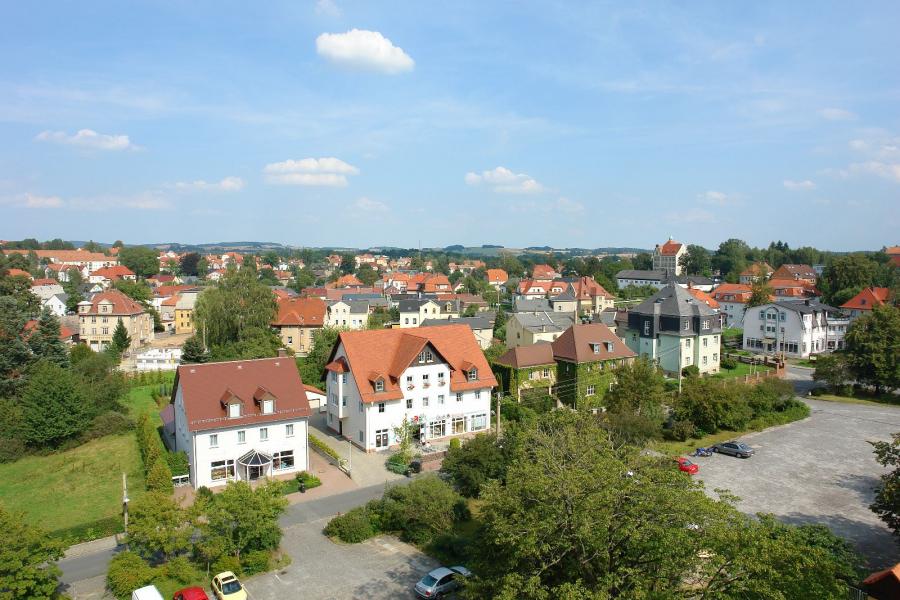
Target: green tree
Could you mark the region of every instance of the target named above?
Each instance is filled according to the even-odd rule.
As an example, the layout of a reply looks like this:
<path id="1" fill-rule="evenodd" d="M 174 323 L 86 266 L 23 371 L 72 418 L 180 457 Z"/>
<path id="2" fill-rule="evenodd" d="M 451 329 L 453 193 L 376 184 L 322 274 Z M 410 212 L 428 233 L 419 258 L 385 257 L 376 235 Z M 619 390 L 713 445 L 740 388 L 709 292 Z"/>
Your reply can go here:
<path id="1" fill-rule="evenodd" d="M 433 473 L 414 480 L 410 485 L 399 485 L 388 488 L 383 497 L 380 506 L 382 528 L 389 531 L 399 531 L 402 539 L 416 543 L 426 543 L 438 535 L 450 532 L 464 504 L 461 497 Z"/>
<path id="2" fill-rule="evenodd" d="M 144 281 L 131 281 L 122 279 L 114 282 L 113 287 L 127 296 L 147 307 L 153 296 L 153 290 Z"/>
<path id="3" fill-rule="evenodd" d="M 298 359 L 298 365 L 302 380 L 311 385 L 317 385 L 324 381 L 325 372 L 324 368 L 338 339 L 341 330 L 331 327 L 325 327 L 314 332 L 312 344 L 306 357 Z"/>
<path id="4" fill-rule="evenodd" d="M 259 282 L 267 286 L 276 286 L 280 285 L 280 282 L 272 269 L 268 268 L 262 268 L 259 273 Z"/>
<path id="5" fill-rule="evenodd" d="M 378 278 L 378 272 L 372 268 L 370 264 L 362 264 L 356 271 L 356 277 L 366 286 L 372 286 Z"/>
<path id="6" fill-rule="evenodd" d="M 652 267 L 652 256 L 648 253 L 638 253 L 632 260 L 633 268 L 639 270 L 650 270 Z"/>
<path id="7" fill-rule="evenodd" d="M 35 329 L 31 331 L 28 340 L 34 358 L 51 362 L 65 368 L 69 366 L 69 356 L 66 346 L 60 338 L 60 324 L 58 319 L 50 310 L 45 308 L 42 312 Z"/>
<path id="8" fill-rule="evenodd" d="M 128 542 L 130 549 L 147 559 L 151 559 L 160 554 L 167 560 L 187 551 L 190 547 L 194 526 L 186 511 L 172 498 L 168 495 L 157 492 L 149 492 L 132 503 L 129 510 Z"/>
<path id="9" fill-rule="evenodd" d="M 23 432 L 25 441 L 30 445 L 36 447 L 56 447 L 62 442 L 79 434 L 87 427 L 90 417 L 83 390 L 77 379 L 71 371 L 49 362 L 39 362 L 32 370 L 28 383 L 22 393 L 21 402 L 23 413 Z"/>
<path id="10" fill-rule="evenodd" d="M 492 433 L 481 433 L 470 439 L 457 448 L 451 447 L 443 460 L 441 471 L 450 476 L 455 487 L 464 497 L 478 497 L 482 486 L 489 480 L 504 481 L 508 464 L 506 454 L 496 435 Z"/>
<path id="11" fill-rule="evenodd" d="M 39 529 L 28 525 L 24 515 L 11 514 L 0 505 L 0 529 L 3 533 L 4 542 L 0 546 L 0 597 L 4 600 L 16 600 L 21 599 L 46 600 L 59 598 L 58 588 L 61 571 L 55 562 L 63 557 L 63 545 Z"/>
<path id="12" fill-rule="evenodd" d="M 172 478 L 172 474 L 167 462 L 160 452 L 160 456 L 154 458 L 147 475 L 146 483 L 148 491 L 150 491 L 165 495 L 171 495 L 174 489 Z"/>
<path id="13" fill-rule="evenodd" d="M 688 275 L 696 275 L 711 276 L 712 262 L 710 252 L 701 246 L 692 244 L 687 246 L 687 249 L 684 261 L 684 267 Z"/>
<path id="14" fill-rule="evenodd" d="M 201 338 L 195 334 L 188 338 L 185 342 L 182 348 L 182 352 L 181 363 L 204 363 L 209 361 L 209 354 L 204 346 Z"/>
<path id="15" fill-rule="evenodd" d="M 112 245 L 113 248 L 120 248 L 124 247 L 124 244 L 122 240 L 116 240 Z"/>
<path id="16" fill-rule="evenodd" d="M 271 290 L 257 279 L 256 270 L 246 267 L 239 270 L 230 268 L 216 286 L 207 289 L 200 294 L 195 308 L 194 315 L 197 330 L 203 333 L 209 347 L 220 346 L 244 340 L 251 329 L 268 330 L 276 312 L 276 302 Z"/>
<path id="17" fill-rule="evenodd" d="M 199 274 L 198 268 L 201 258 L 199 254 L 195 252 L 187 253 L 182 256 L 180 262 L 180 269 L 183 274 L 189 276 L 197 276 Z"/>
<path id="18" fill-rule="evenodd" d="M 316 281 L 316 276 L 310 269 L 306 268 L 300 269 L 294 268 L 293 273 L 293 279 L 291 287 L 299 292 L 306 288 L 314 286 Z"/>
<path id="19" fill-rule="evenodd" d="M 876 489 L 875 499 L 870 507 L 891 530 L 896 538 L 896 540 L 900 545 L 900 433 L 895 433 L 891 442 L 880 441 L 870 442 L 874 447 L 877 461 L 883 466 L 894 470 L 880 476 L 880 482 Z"/>
<path id="20" fill-rule="evenodd" d="M 844 389 L 852 378 L 848 362 L 844 354 L 841 353 L 819 354 L 815 364 L 815 370 L 813 376 L 813 380 L 825 383 L 832 392 L 841 393 L 848 391 Z"/>
<path id="21" fill-rule="evenodd" d="M 25 327 L 30 317 L 21 304 L 12 296 L 0 296 L 0 357 L 0 397 L 13 397 L 27 381 L 28 377 L 27 367 L 32 362 L 34 357 L 25 337 Z"/>
<path id="22" fill-rule="evenodd" d="M 352 254 L 343 254 L 342 259 L 339 270 L 341 274 L 348 274 L 353 273 L 356 267 L 355 259 Z"/>
<path id="23" fill-rule="evenodd" d="M 282 533 L 277 520 L 287 507 L 287 501 L 281 493 L 281 483 L 272 481 L 253 490 L 245 481 L 230 482 L 221 493 L 216 495 L 208 507 L 205 526 L 202 527 L 203 535 L 222 547 L 223 553 L 239 559 L 248 552 L 256 551 L 275 550 L 280 542 Z"/>
<path id="24" fill-rule="evenodd" d="M 615 370 L 615 383 L 610 391 L 605 395 L 605 403 L 608 411 L 623 414 L 628 413 L 645 417 L 661 423 L 662 417 L 662 408 L 667 399 L 664 376 L 657 366 L 644 356 L 620 367 Z"/>
<path id="25" fill-rule="evenodd" d="M 774 290 L 767 280 L 760 278 L 751 283 L 751 295 L 746 306 L 749 308 L 770 303 L 774 294 Z"/>
<path id="26" fill-rule="evenodd" d="M 209 271 L 209 264 L 207 258 L 200 258 L 197 264 L 197 276 L 202 278 L 206 277 L 206 276 Z"/>
<path id="27" fill-rule="evenodd" d="M 122 320 L 120 318 L 113 332 L 112 340 L 110 346 L 110 351 L 118 355 L 120 355 L 131 347 L 132 340 Z"/>
<path id="28" fill-rule="evenodd" d="M 277 265 L 281 263 L 281 258 L 275 251 L 271 250 L 263 254 L 261 259 L 264 264 L 268 265 L 274 269 Z"/>
<path id="29" fill-rule="evenodd" d="M 69 269 L 66 273 L 67 280 L 61 284 L 65 293 L 67 294 L 66 307 L 67 311 L 73 312 L 77 312 L 78 303 L 84 300 L 83 296 L 80 289 L 82 282 L 82 277 L 81 272 L 77 269 Z"/>
<path id="30" fill-rule="evenodd" d="M 712 258 L 712 267 L 731 282 L 737 282 L 741 271 L 745 269 L 747 264 L 747 257 L 750 252 L 750 247 L 742 240 L 732 238 L 721 243 Z"/>
<path id="31" fill-rule="evenodd" d="M 876 262 L 865 255 L 857 253 L 834 257 L 823 272 L 823 283 L 829 292 L 828 301 L 834 300 L 834 295 L 844 290 L 853 289 L 858 291 L 865 287 L 873 285 L 878 266 Z"/>
<path id="32" fill-rule="evenodd" d="M 873 386 L 878 394 L 885 389 L 900 389 L 900 308 L 888 305 L 876 307 L 870 314 L 857 318 L 851 325 L 845 337 L 847 356 L 851 371 L 858 381 Z"/>
<path id="33" fill-rule="evenodd" d="M 142 278 L 149 277 L 158 273 L 160 264 L 159 263 L 158 252 L 154 249 L 142 246 L 133 246 L 131 247 L 124 247 L 120 249 L 118 256 L 120 263 L 130 269 L 138 276 Z"/>

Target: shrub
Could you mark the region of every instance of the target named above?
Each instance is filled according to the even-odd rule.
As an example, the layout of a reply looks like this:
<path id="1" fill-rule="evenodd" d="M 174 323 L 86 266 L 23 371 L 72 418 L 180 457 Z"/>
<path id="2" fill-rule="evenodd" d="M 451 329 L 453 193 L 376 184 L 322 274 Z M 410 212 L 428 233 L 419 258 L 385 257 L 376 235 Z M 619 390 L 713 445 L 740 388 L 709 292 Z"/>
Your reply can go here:
<path id="1" fill-rule="evenodd" d="M 462 535 L 452 534 L 442 534 L 434 538 L 428 549 L 428 553 L 436 556 L 446 563 L 454 564 L 465 561 L 470 555 L 470 539 Z"/>
<path id="2" fill-rule="evenodd" d="M 258 550 L 249 552 L 242 556 L 241 561 L 244 574 L 249 576 L 258 573 L 266 572 L 269 569 L 271 560 L 271 552 L 263 550 Z"/>
<path id="3" fill-rule="evenodd" d="M 92 421 L 87 430 L 83 433 L 82 438 L 85 441 L 98 438 L 105 436 L 127 432 L 134 427 L 134 423 L 127 417 L 121 413 L 116 411 L 109 411 L 95 417 Z"/>
<path id="4" fill-rule="evenodd" d="M 326 526 L 324 532 L 330 537 L 335 537 L 347 543 L 358 543 L 372 537 L 378 533 L 375 529 L 369 516 L 367 508 L 363 507 L 358 507 L 351 510 L 345 514 L 334 517 Z"/>
<path id="5" fill-rule="evenodd" d="M 172 475 L 167 463 L 161 457 L 157 459 L 147 474 L 146 484 L 148 491 L 154 491 L 169 494 L 173 493 L 174 487 L 172 480 Z"/>
<path id="6" fill-rule="evenodd" d="M 196 500 L 210 501 L 214 496 L 213 492 L 206 486 L 200 486 L 196 492 Z"/>
<path id="7" fill-rule="evenodd" d="M 419 544 L 426 543 L 436 536 L 450 531 L 460 512 L 458 505 L 462 498 L 450 486 L 435 475 L 430 475 L 415 480 L 408 485 L 389 488 L 384 495 L 381 508 L 382 527 L 386 530 L 399 532 L 402 539 Z"/>
<path id="8" fill-rule="evenodd" d="M 461 446 L 461 442 L 459 438 L 452 438 L 449 443 L 449 449 L 452 450 L 456 449 L 458 450 Z"/>
<path id="9" fill-rule="evenodd" d="M 130 597 L 132 591 L 149 584 L 155 576 L 154 569 L 138 555 L 129 551 L 122 551 L 111 560 L 107 575 L 107 586 L 112 593 L 118 597 Z"/>
<path id="10" fill-rule="evenodd" d="M 730 357 L 726 357 L 721 359 L 720 363 L 720 367 L 728 370 L 732 370 L 736 369 L 738 365 L 738 361 L 735 359 Z"/>
<path id="11" fill-rule="evenodd" d="M 298 481 L 302 481 L 305 485 L 307 489 L 311 489 L 317 487 L 321 485 L 321 480 L 316 476 L 306 471 L 301 471 L 297 476 Z"/>
<path id="12" fill-rule="evenodd" d="M 243 574 L 241 562 L 238 558 L 230 555 L 225 555 L 218 558 L 213 565 L 212 572 L 219 573 L 225 571 L 230 571 L 239 576 Z"/>
<path id="13" fill-rule="evenodd" d="M 409 467 L 409 463 L 406 458 L 400 453 L 394 453 L 386 461 L 386 468 L 390 471 L 397 474 L 405 474 Z"/>
<path id="14" fill-rule="evenodd" d="M 482 484 L 492 479 L 504 480 L 506 471 L 507 463 L 503 450 L 497 442 L 497 435 L 490 433 L 476 435 L 458 448 L 450 448 L 443 461 L 441 471 L 450 476 L 458 492 L 467 497 L 478 497 Z"/>
<path id="15" fill-rule="evenodd" d="M 332 448 L 310 433 L 308 436 L 308 444 L 320 452 L 332 458 L 340 463 L 342 459 L 338 453 Z"/>
<path id="16" fill-rule="evenodd" d="M 671 435 L 675 440 L 684 441 L 692 437 L 696 434 L 696 429 L 693 423 L 688 420 L 676 420 L 673 424 L 671 430 Z"/>
<path id="17" fill-rule="evenodd" d="M 189 473 L 189 464 L 187 454 L 183 451 L 177 452 L 166 452 L 166 461 L 173 476 L 186 475 Z"/>
<path id="18" fill-rule="evenodd" d="M 698 377 L 700 374 L 699 368 L 695 365 L 690 365 L 683 368 L 682 371 L 682 376 L 690 378 L 691 377 Z"/>
<path id="19" fill-rule="evenodd" d="M 164 566 L 165 575 L 181 584 L 186 584 L 191 582 L 196 576 L 195 570 L 193 566 L 187 558 L 183 556 L 178 556 L 168 561 Z"/>
<path id="20" fill-rule="evenodd" d="M 16 461 L 24 456 L 27 452 L 26 446 L 22 440 L 15 438 L 10 438 L 0 437 L 0 463 Z"/>

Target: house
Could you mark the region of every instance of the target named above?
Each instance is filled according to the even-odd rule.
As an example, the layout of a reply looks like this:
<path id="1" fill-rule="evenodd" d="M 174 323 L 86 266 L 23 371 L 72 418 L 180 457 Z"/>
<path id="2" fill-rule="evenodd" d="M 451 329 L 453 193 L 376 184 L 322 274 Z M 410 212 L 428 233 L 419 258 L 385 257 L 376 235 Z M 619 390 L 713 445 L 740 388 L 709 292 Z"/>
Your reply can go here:
<path id="1" fill-rule="evenodd" d="M 553 295 L 561 286 L 563 291 L 557 292 L 560 294 L 571 291 L 578 302 L 581 313 L 598 313 L 604 310 L 614 307 L 614 296 L 603 288 L 593 277 L 582 276 L 578 278 L 565 278 L 555 280 L 551 288 L 551 303 L 553 299 Z"/>
<path id="2" fill-rule="evenodd" d="M 488 284 L 498 290 L 504 286 L 509 281 L 509 277 L 506 271 L 502 269 L 487 269 L 486 274 Z"/>
<path id="3" fill-rule="evenodd" d="M 195 332 L 193 314 L 199 293 L 186 291 L 178 295 L 174 308 L 175 334 L 192 334 Z"/>
<path id="4" fill-rule="evenodd" d="M 41 302 L 42 308 L 47 308 L 55 315 L 58 317 L 62 317 L 66 315 L 68 311 L 67 308 L 67 304 L 69 296 L 65 293 L 60 293 L 51 296 Z"/>
<path id="5" fill-rule="evenodd" d="M 175 309 L 180 295 L 176 294 L 161 300 L 158 310 L 160 317 L 160 321 L 165 331 L 171 333 L 175 334 Z"/>
<path id="6" fill-rule="evenodd" d="M 314 334 L 324 327 L 327 308 L 326 303 L 319 298 L 282 298 L 277 300 L 277 315 L 271 326 L 277 329 L 283 345 L 293 350 L 296 356 L 306 356 L 311 348 Z"/>
<path id="7" fill-rule="evenodd" d="M 304 389 L 305 389 L 310 408 L 312 412 L 325 412 L 327 409 L 327 397 L 326 393 L 318 388 L 308 384 L 304 384 Z"/>
<path id="8" fill-rule="evenodd" d="M 88 280 L 91 283 L 101 283 L 107 288 L 114 282 L 119 280 L 136 281 L 136 274 L 127 267 L 123 265 L 114 265 L 97 269 L 90 274 Z"/>
<path id="9" fill-rule="evenodd" d="M 663 271 L 667 274 L 678 276 L 682 274 L 684 257 L 687 251 L 687 246 L 670 238 L 662 245 L 656 245 L 652 254 L 652 270 Z"/>
<path id="10" fill-rule="evenodd" d="M 667 276 L 667 272 L 663 270 L 620 270 L 616 275 L 616 283 L 620 290 L 630 286 L 638 287 L 651 286 L 657 289 L 661 289 L 666 285 L 665 282 Z"/>
<path id="11" fill-rule="evenodd" d="M 844 349 L 846 345 L 845 340 L 846 334 L 852 322 L 852 319 L 849 314 L 843 311 L 827 312 L 826 350 L 831 351 Z"/>
<path id="12" fill-rule="evenodd" d="M 674 283 L 685 288 L 691 288 L 706 292 L 712 291 L 715 286 L 715 281 L 707 277 L 699 275 L 684 275 L 678 276 L 668 275 L 663 282 L 665 284 Z"/>
<path id="13" fill-rule="evenodd" d="M 177 369 L 181 360 L 182 352 L 182 348 L 153 348 L 136 353 L 134 359 L 136 371 L 171 371 Z"/>
<path id="14" fill-rule="evenodd" d="M 336 327 L 352 329 L 363 329 L 367 326 L 370 311 L 368 302 L 364 301 L 351 301 L 340 300 L 336 301 L 328 301 L 325 316 L 325 324 L 330 327 Z"/>
<path id="15" fill-rule="evenodd" d="M 335 282 L 326 284 L 325 288 L 332 288 L 336 289 L 345 288 L 352 288 L 365 287 L 365 284 L 352 274 L 341 275 Z"/>
<path id="16" fill-rule="evenodd" d="M 430 327 L 452 325 L 466 325 L 471 329 L 481 349 L 485 350 L 491 347 L 493 340 L 493 333 L 496 313 L 491 312 L 489 313 L 482 313 L 478 316 L 443 319 L 435 319 L 429 318 L 422 321 L 420 327 Z"/>
<path id="17" fill-rule="evenodd" d="M 523 345 L 531 345 L 542 341 L 551 342 L 558 338 L 565 330 L 574 324 L 574 315 L 548 312 L 535 314 L 529 313 L 514 313 L 506 323 L 506 347 L 511 348 Z"/>
<path id="18" fill-rule="evenodd" d="M 773 290 L 775 296 L 791 299 L 795 299 L 816 298 L 820 296 L 820 292 L 816 289 L 814 284 L 810 283 L 807 280 L 781 279 L 773 277 L 769 280 L 768 284 Z"/>
<path id="19" fill-rule="evenodd" d="M 875 600 L 895 600 L 900 597 L 900 563 L 890 568 L 879 571 L 872 574 L 862 581 L 862 588 L 867 593 L 867 598 Z"/>
<path id="20" fill-rule="evenodd" d="M 54 277 L 61 282 L 68 282 L 70 278 L 70 273 L 73 271 L 77 271 L 81 276 L 81 271 L 79 267 L 72 265 L 49 263 L 44 268 L 44 272 L 47 277 Z"/>
<path id="21" fill-rule="evenodd" d="M 64 290 L 57 280 L 49 278 L 32 279 L 30 291 L 43 302 L 55 295 L 64 293 Z M 13 275 L 14 268 L 8 272 Z"/>
<path id="22" fill-rule="evenodd" d="M 548 281 L 541 281 L 530 279 L 525 279 L 518 283 L 516 292 L 517 298 L 521 297 L 529 300 L 545 298 L 551 294 L 552 282 Z"/>
<path id="23" fill-rule="evenodd" d="M 713 299 L 717 301 L 720 307 L 720 312 L 724 317 L 724 321 L 723 326 L 738 328 L 742 328 L 745 310 L 752 294 L 750 286 L 746 284 L 723 283 L 716 287 L 710 295 Z"/>
<path id="24" fill-rule="evenodd" d="M 743 349 L 758 353 L 789 356 L 795 358 L 807 358 L 811 355 L 826 351 L 828 347 L 828 313 L 839 313 L 836 309 L 812 300 L 775 300 L 775 301 L 748 309 L 744 318 Z"/>
<path id="25" fill-rule="evenodd" d="M 440 293 L 449 293 L 453 291 L 452 286 L 447 276 L 442 274 L 419 273 L 410 277 L 408 284 L 408 290 L 431 294 Z"/>
<path id="26" fill-rule="evenodd" d="M 67 327 L 60 325 L 59 339 L 69 346 L 73 345 L 77 342 L 76 337 L 76 333 Z M 23 329 L 24 337 L 29 337 L 39 326 L 39 321 L 34 319 L 27 321 Z"/>
<path id="27" fill-rule="evenodd" d="M 539 400 L 551 395 L 556 382 L 557 366 L 552 347 L 550 343 L 543 342 L 536 344 L 511 348 L 493 362 L 493 366 L 499 385 L 504 393 L 515 397 L 518 401 Z"/>
<path id="28" fill-rule="evenodd" d="M 16 268 L 12 268 L 7 270 L 6 275 L 9 277 L 23 277 L 31 281 L 34 279 L 32 275 L 26 271 Z"/>
<path id="29" fill-rule="evenodd" d="M 771 274 L 771 280 L 782 279 L 800 281 L 804 281 L 812 285 L 816 284 L 818 275 L 813 267 L 803 264 L 783 264 Z"/>
<path id="30" fill-rule="evenodd" d="M 884 250 L 885 254 L 887 254 L 889 261 L 888 262 L 896 267 L 900 268 L 900 246 L 894 246 L 890 247 L 886 247 Z"/>
<path id="31" fill-rule="evenodd" d="M 614 380 L 613 370 L 617 367 L 632 361 L 636 354 L 608 327 L 602 323 L 574 324 L 551 344 L 554 357 L 557 363 L 557 380 L 556 393 L 562 403 L 575 408 L 599 406 Z"/>
<path id="32" fill-rule="evenodd" d="M 755 262 L 740 273 L 739 278 L 740 283 L 748 285 L 759 280 L 766 280 L 770 278 L 774 272 L 774 270 L 767 262 Z"/>
<path id="33" fill-rule="evenodd" d="M 702 290 L 688 286 L 687 291 L 699 301 L 704 303 L 717 312 L 720 312 L 721 306 L 718 301 L 709 294 Z"/>
<path id="34" fill-rule="evenodd" d="M 459 300 L 451 301 L 439 301 L 429 298 L 402 299 L 397 302 L 400 318 L 398 326 L 402 328 L 419 327 L 425 319 L 455 319 L 460 317 L 460 304 Z"/>
<path id="35" fill-rule="evenodd" d="M 548 299 L 541 297 L 534 299 L 529 298 L 525 296 L 514 296 L 513 301 L 512 313 L 530 313 L 534 314 L 546 312 L 555 312 L 551 303 Z"/>
<path id="36" fill-rule="evenodd" d="M 547 264 L 537 264 L 532 269 L 531 278 L 540 281 L 552 281 L 561 277 L 561 274 Z"/>
<path id="37" fill-rule="evenodd" d="M 80 249 L 76 250 L 33 250 L 15 249 L 3 251 L 8 255 L 15 253 L 27 255 L 31 252 L 35 253 L 42 263 L 54 264 L 64 266 L 77 267 L 81 272 L 83 277 L 87 278 L 92 273 L 104 267 L 114 266 L 119 264 L 118 258 L 114 256 L 108 256 L 102 253 L 91 252 Z"/>
<path id="38" fill-rule="evenodd" d="M 628 311 L 627 328 L 623 331 L 626 344 L 635 353 L 656 362 L 667 374 L 678 375 L 684 367 L 696 365 L 702 374 L 718 373 L 720 365 L 721 316 L 704 302 L 698 300 L 686 289 L 674 284 L 670 284 Z"/>
<path id="39" fill-rule="evenodd" d="M 485 431 L 489 426 L 491 393 L 497 382 L 469 327 L 461 324 L 438 327 L 422 327 L 412 330 L 392 329 L 342 332 L 326 366 L 328 403 L 327 423 L 330 428 L 366 451 L 384 450 L 397 444 L 396 429 L 406 422 L 415 427 L 414 435 L 424 441 Z"/>
<path id="40" fill-rule="evenodd" d="M 309 468 L 307 451 L 309 406 L 305 389 L 293 358 L 278 357 L 265 359 L 182 365 L 177 370 L 173 388 L 174 422 L 174 450 L 187 452 L 191 485 L 195 488 L 220 486 L 232 481 L 254 481 L 262 478 L 293 474 Z"/>
<path id="41" fill-rule="evenodd" d="M 145 312 L 143 306 L 118 290 L 112 289 L 96 294 L 89 300 L 82 301 L 78 305 L 80 340 L 88 345 L 94 351 L 104 351 L 111 342 L 118 322 L 122 322 L 131 339 L 130 349 L 136 349 L 154 339 L 153 318 L 149 313 Z"/>
<path id="42" fill-rule="evenodd" d="M 841 308 L 848 312 L 851 320 L 854 320 L 860 316 L 870 313 L 875 307 L 885 305 L 890 299 L 890 289 L 881 287 L 868 287 L 859 292 L 857 295 L 841 305 Z"/>

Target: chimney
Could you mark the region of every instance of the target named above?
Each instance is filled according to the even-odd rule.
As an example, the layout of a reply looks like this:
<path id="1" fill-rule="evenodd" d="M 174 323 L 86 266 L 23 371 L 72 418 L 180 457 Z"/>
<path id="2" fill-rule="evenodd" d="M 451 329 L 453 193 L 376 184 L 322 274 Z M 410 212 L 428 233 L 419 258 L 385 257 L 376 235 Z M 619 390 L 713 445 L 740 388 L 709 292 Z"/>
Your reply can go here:
<path id="1" fill-rule="evenodd" d="M 282 347 L 283 348 L 279 348 L 277 352 L 277 356 L 281 358 L 286 357 L 287 357 L 287 351 L 286 349 Z"/>

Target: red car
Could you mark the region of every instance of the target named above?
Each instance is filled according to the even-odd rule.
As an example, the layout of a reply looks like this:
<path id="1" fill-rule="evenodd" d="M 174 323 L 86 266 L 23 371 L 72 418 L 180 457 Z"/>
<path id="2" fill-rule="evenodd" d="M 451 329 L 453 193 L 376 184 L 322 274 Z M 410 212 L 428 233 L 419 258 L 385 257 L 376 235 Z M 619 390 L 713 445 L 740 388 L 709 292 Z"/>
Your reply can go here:
<path id="1" fill-rule="evenodd" d="M 173 596 L 173 600 L 209 600 L 208 597 L 203 588 L 197 587 L 190 587 L 192 588 L 187 588 L 177 591 Z"/>
<path id="2" fill-rule="evenodd" d="M 679 457 L 675 459 L 678 465 L 679 470 L 683 472 L 687 473 L 691 475 L 697 474 L 699 470 L 699 466 L 688 459 L 684 457 Z"/>

